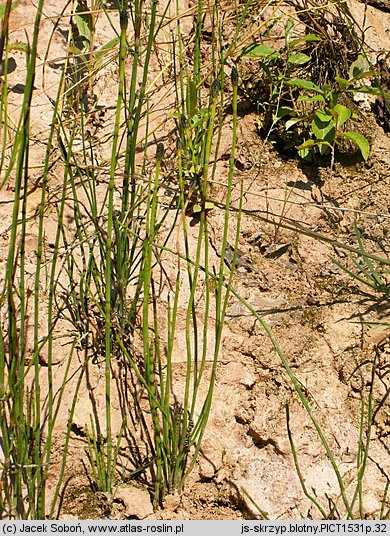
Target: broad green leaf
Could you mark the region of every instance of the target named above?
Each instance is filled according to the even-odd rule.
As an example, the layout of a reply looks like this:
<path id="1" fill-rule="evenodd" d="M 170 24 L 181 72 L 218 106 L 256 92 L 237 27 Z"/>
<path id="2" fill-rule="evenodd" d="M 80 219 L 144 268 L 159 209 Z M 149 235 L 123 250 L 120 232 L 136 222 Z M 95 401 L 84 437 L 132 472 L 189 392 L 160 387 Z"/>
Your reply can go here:
<path id="1" fill-rule="evenodd" d="M 69 53 L 75 56 L 81 56 L 83 53 L 77 46 L 70 44 L 68 48 Z"/>
<path id="2" fill-rule="evenodd" d="M 312 126 L 312 130 L 315 136 L 318 141 L 325 141 L 331 143 L 333 142 L 335 137 L 336 131 L 335 125 L 334 123 L 330 123 L 327 127 L 323 128 L 319 128 L 316 126 L 314 121 L 313 120 Z"/>
<path id="3" fill-rule="evenodd" d="M 310 139 L 305 142 L 299 146 L 297 147 L 299 156 L 303 157 L 304 159 L 307 155 L 308 157 L 309 152 L 315 148 L 319 149 L 320 153 L 320 154 L 324 154 L 325 152 L 329 150 L 330 145 L 326 142 L 321 141 L 317 141 Z"/>
<path id="4" fill-rule="evenodd" d="M 322 109 L 318 109 L 315 113 L 315 117 L 319 118 L 317 122 L 320 122 L 324 124 L 324 126 L 328 125 L 331 120 L 332 122 L 334 118 L 333 117 L 331 113 L 326 111 Z"/>
<path id="5" fill-rule="evenodd" d="M 340 85 L 340 86 L 344 87 L 348 87 L 352 85 L 352 82 L 341 77 L 339 77 L 335 76 L 334 81 Z"/>
<path id="6" fill-rule="evenodd" d="M 83 42 L 84 46 L 89 45 L 91 41 L 91 33 L 93 24 L 92 16 L 85 0 L 78 0 L 77 6 L 75 10 L 76 15 L 75 16 L 76 24 L 79 35 Z"/>
<path id="7" fill-rule="evenodd" d="M 300 95 L 297 100 L 297 102 L 325 102 L 323 95 L 319 94 L 317 94 L 313 96 L 304 95 Z"/>
<path id="8" fill-rule="evenodd" d="M 331 144 L 324 140 L 318 141 L 310 139 L 305 142 L 299 146 L 297 147 L 299 156 L 303 158 L 304 158 L 309 154 L 309 150 L 314 148 L 316 146 L 319 150 L 320 154 L 324 154 L 329 151 L 329 148 L 331 148 Z"/>
<path id="9" fill-rule="evenodd" d="M 332 149 L 332 145 L 328 142 L 324 140 L 318 142 L 318 148 L 320 155 L 324 155 L 329 154 L 329 149 Z"/>
<path id="10" fill-rule="evenodd" d="M 345 91 L 348 92 L 357 93 L 355 92 L 361 93 L 365 93 L 377 95 L 386 95 L 390 97 L 390 94 L 383 93 L 380 88 L 376 87 L 366 86 L 362 86 L 364 87 L 354 87 L 346 89 Z"/>
<path id="11" fill-rule="evenodd" d="M 338 126 L 340 126 L 344 124 L 351 117 L 352 113 L 350 109 L 343 105 L 339 104 L 337 104 L 334 109 L 336 113 L 336 122 Z"/>
<path id="12" fill-rule="evenodd" d="M 317 112 L 312 121 L 311 127 L 314 134 L 317 140 L 324 140 L 331 143 L 334 139 L 336 128 L 336 124 L 332 117 L 325 114 L 320 114 Z M 326 118 L 326 121 L 325 121 L 320 118 Z"/>
<path id="13" fill-rule="evenodd" d="M 360 80 L 366 78 L 370 78 L 374 76 L 375 76 L 376 73 L 375 72 L 371 70 L 372 71 L 367 71 L 363 72 L 354 79 L 355 80 Z"/>
<path id="14" fill-rule="evenodd" d="M 195 83 L 192 79 L 188 79 L 187 92 L 187 113 L 189 118 L 193 118 L 197 112 L 197 88 Z"/>
<path id="15" fill-rule="evenodd" d="M 309 61 L 310 61 L 311 57 L 301 52 L 296 52 L 298 53 L 291 54 L 288 59 L 288 62 L 292 64 L 293 65 L 303 65 Z"/>
<path id="16" fill-rule="evenodd" d="M 350 68 L 349 75 L 350 79 L 355 79 L 359 77 L 364 73 L 370 70 L 370 66 L 368 61 L 367 61 L 366 57 L 360 54 L 357 59 L 352 64 Z"/>
<path id="17" fill-rule="evenodd" d="M 106 44 L 101 46 L 95 53 L 95 60 L 97 61 L 101 59 L 119 43 L 119 37 L 115 37 L 115 38 L 111 40 L 107 43 Z"/>
<path id="18" fill-rule="evenodd" d="M 267 59 L 269 60 L 279 58 L 280 54 L 277 50 L 262 44 L 258 45 L 253 45 L 246 47 L 242 50 L 241 55 L 251 57 L 258 58 L 256 57 Z"/>
<path id="19" fill-rule="evenodd" d="M 366 137 L 362 134 L 358 132 L 352 131 L 347 131 L 349 132 L 340 133 L 339 137 L 344 137 L 349 139 L 355 143 L 358 147 L 365 161 L 366 160 L 367 160 L 369 156 L 370 150 L 370 146 L 368 141 Z"/>
<path id="20" fill-rule="evenodd" d="M 291 107 L 284 107 L 282 106 L 278 108 L 276 114 L 274 114 L 275 118 L 277 118 L 279 119 L 284 117 L 295 113 L 295 110 Z"/>
<path id="21" fill-rule="evenodd" d="M 285 127 L 286 131 L 288 130 L 295 125 L 300 122 L 304 121 L 307 118 L 305 117 L 301 117 L 297 118 L 293 118 L 287 121 L 286 120 Z"/>
<path id="22" fill-rule="evenodd" d="M 332 148 L 330 147 L 332 147 L 330 143 L 328 141 L 324 140 L 313 140 L 311 139 L 306 141 L 297 148 L 300 150 L 308 148 L 308 149 L 316 147 L 322 147 L 320 146 Z"/>
<path id="23" fill-rule="evenodd" d="M 308 140 L 307 140 L 299 146 L 298 147 L 299 150 L 304 149 L 308 149 L 312 148 L 317 145 L 317 142 L 314 140 L 310 139 Z"/>
<path id="24" fill-rule="evenodd" d="M 320 36 L 313 34 L 308 34 L 300 38 L 293 40 L 289 43 L 290 47 L 292 47 L 302 42 L 309 42 L 322 41 L 322 39 Z"/>
<path id="25" fill-rule="evenodd" d="M 303 148 L 305 149 L 300 149 L 298 150 L 298 154 L 302 159 L 306 158 L 309 154 L 309 149 L 307 148 Z"/>
<path id="26" fill-rule="evenodd" d="M 287 80 L 286 84 L 295 87 L 302 89 L 305 89 L 310 91 L 314 91 L 318 93 L 323 94 L 323 91 L 315 84 L 307 80 L 299 78 L 293 78 L 289 80 Z"/>

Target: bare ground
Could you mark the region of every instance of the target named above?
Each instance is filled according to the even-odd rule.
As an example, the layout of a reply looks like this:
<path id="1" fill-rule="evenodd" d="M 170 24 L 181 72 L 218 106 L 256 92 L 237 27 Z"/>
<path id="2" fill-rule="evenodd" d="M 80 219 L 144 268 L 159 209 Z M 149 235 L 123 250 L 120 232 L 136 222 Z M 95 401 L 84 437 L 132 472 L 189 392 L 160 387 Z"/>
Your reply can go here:
<path id="1" fill-rule="evenodd" d="M 256 114 L 249 111 L 239 118 L 238 150 L 236 157 L 236 186 L 234 202 L 237 206 L 240 179 L 245 191 L 240 244 L 243 262 L 235 274 L 234 286 L 270 326 L 303 389 L 331 447 L 347 484 L 347 495 L 354 489 L 362 391 L 367 394 L 371 379 L 366 364 L 376 360 L 375 412 L 369 462 L 364 479 L 364 507 L 367 518 L 378 518 L 383 493 L 390 476 L 390 411 L 386 397 L 390 389 L 388 381 L 390 343 L 388 327 L 369 327 L 361 321 L 389 323 L 389 302 L 386 297 L 380 300 L 351 279 L 332 262 L 331 257 L 347 263 L 343 250 L 293 230 L 297 223 L 324 236 L 357 247 L 354 225 L 356 213 L 367 250 L 389 255 L 388 229 L 390 198 L 390 138 L 368 113 L 363 125 L 373 140 L 370 161 L 347 166 L 338 164 L 335 171 L 301 165 L 298 160 L 287 159 L 261 140 L 256 129 Z M 294 465 L 287 433 L 286 407 L 290 415 L 290 425 L 306 486 L 328 512 L 342 510 L 338 483 L 317 434 L 265 332 L 234 297 L 229 306 L 211 415 L 198 462 L 181 497 L 167 497 L 164 509 L 153 513 L 148 493 L 138 483 L 132 496 L 133 482 L 124 482 L 113 499 L 91 492 L 86 457 L 85 429 L 91 410 L 98 415 L 104 403 L 104 365 L 92 364 L 88 381 L 81 387 L 69 450 L 61 517 L 128 519 L 228 519 L 255 518 L 259 514 L 243 492 L 243 487 L 271 519 L 318 518 L 318 512 L 304 495 Z M 48 96 L 55 98 L 59 76 L 56 67 L 65 52 L 65 39 L 60 26 L 54 31 L 47 58 L 48 40 L 60 7 L 53 0 L 46 2 L 39 62 L 46 66 L 38 69 L 34 95 L 31 163 L 41 164 L 45 148 L 41 141 L 48 128 L 49 106 Z M 117 96 L 109 81 L 117 75 L 114 62 L 98 78 L 95 93 L 107 110 L 96 130 L 97 137 L 109 132 L 112 115 L 109 106 Z M 49 494 L 57 483 L 62 441 L 72 394 L 71 383 L 58 419 L 49 483 Z M 370 45 L 376 50 L 390 48 L 383 45 L 390 19 L 387 13 L 368 7 Z M 34 220 L 39 202 L 39 170 L 31 173 L 29 260 L 25 269 L 33 274 L 36 231 Z M 6 259 L 13 193 L 11 186 L 1 192 L 0 257 L 2 264 Z M 26 0 L 11 15 L 12 40 L 24 40 L 24 28 L 30 31 L 36 8 Z M 54 206 L 61 179 L 53 168 L 49 190 L 53 205 L 47 207 L 46 239 L 48 256 L 56 227 Z M 9 77 L 10 102 L 16 111 L 22 100 L 23 53 L 14 52 L 17 68 Z M 183 381 L 184 303 L 178 313 L 174 379 L 178 387 Z M 154 87 L 156 127 L 172 111 L 170 97 L 162 79 Z M 219 181 L 226 182 L 231 127 L 227 116 L 217 175 Z M 216 207 L 208 216 L 213 244 L 221 237 L 223 212 Z M 65 365 L 67 347 L 57 344 L 56 377 L 60 381 Z M 114 433 L 118 434 L 122 399 L 113 386 Z M 97 35 L 102 44 L 110 38 L 110 30 L 102 26 Z M 212 195 L 220 201 L 224 190 L 215 183 Z M 362 15 L 363 4 L 351 2 L 357 17 Z M 167 256 L 166 270 L 174 272 L 175 262 Z M 109 147 L 101 146 L 101 162 L 109 155 Z M 211 262 L 218 263 L 217 255 L 211 248 Z M 168 163 L 166 196 L 170 193 Z M 281 226 L 289 218 L 290 230 Z M 122 365 L 116 364 L 118 375 Z"/>

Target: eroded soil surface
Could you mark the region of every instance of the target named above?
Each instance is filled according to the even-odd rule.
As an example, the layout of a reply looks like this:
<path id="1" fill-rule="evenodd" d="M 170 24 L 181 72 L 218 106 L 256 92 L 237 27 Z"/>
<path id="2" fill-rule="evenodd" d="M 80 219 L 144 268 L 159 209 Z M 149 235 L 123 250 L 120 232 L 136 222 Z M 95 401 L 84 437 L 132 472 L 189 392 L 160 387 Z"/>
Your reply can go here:
<path id="1" fill-rule="evenodd" d="M 366 518 L 379 518 L 386 484 L 390 478 L 390 411 L 387 398 L 389 392 L 390 302 L 386 296 L 379 296 L 352 278 L 331 260 L 352 266 L 349 252 L 331 242 L 335 240 L 358 249 L 355 220 L 367 251 L 387 257 L 390 251 L 389 222 L 390 192 L 390 139 L 371 112 L 362 110 L 360 126 L 373 142 L 369 162 L 338 162 L 332 172 L 326 167 L 316 167 L 282 155 L 260 138 L 256 124 L 258 116 L 242 97 L 240 105 L 233 205 L 237 209 L 241 180 L 244 194 L 238 267 L 234 277 L 234 288 L 261 316 L 273 333 L 315 414 L 346 482 L 346 495 L 353 495 L 356 482 L 362 392 L 367 398 L 372 379 L 370 363 L 375 360 L 374 414 L 369 458 L 364 479 L 363 504 Z M 104 364 L 92 363 L 88 379 L 81 387 L 68 454 L 61 517 L 128 519 L 234 519 L 260 517 L 244 489 L 270 519 L 317 518 L 320 514 L 304 495 L 294 463 L 288 435 L 286 409 L 301 471 L 307 488 L 331 517 L 343 511 L 338 483 L 319 437 L 264 329 L 233 295 L 229 303 L 212 409 L 199 460 L 181 496 L 168 496 L 161 511 L 153 512 L 148 491 L 140 483 L 124 482 L 112 499 L 92 491 L 89 483 L 85 431 L 91 411 L 99 414 L 104 402 Z M 65 19 L 55 26 L 60 8 L 57 1 L 46 1 L 33 103 L 29 215 L 27 275 L 33 274 L 36 234 L 35 217 L 40 198 L 39 168 L 45 153 L 44 137 L 51 117 L 49 97 L 55 99 L 66 42 Z M 231 116 L 226 114 L 215 183 L 211 188 L 216 207 L 209 213 L 211 266 L 220 262 L 213 246 L 221 240 L 224 212 L 218 208 L 226 190 L 221 186 L 227 179 L 231 139 Z M 91 125 L 90 135 L 100 139 L 110 132 L 117 89 L 109 82 L 118 75 L 115 60 L 100 72 L 93 91 L 106 112 Z M 165 140 L 172 126 L 161 126 L 175 106 L 169 72 L 165 72 L 153 85 L 153 98 L 156 104 L 153 117 L 157 140 Z M 376 53 L 389 48 L 390 16 L 382 1 L 366 8 L 367 41 Z M 63 440 L 72 393 L 71 382 L 58 418 L 49 483 L 49 496 L 57 483 Z M 61 159 L 51 170 L 46 228 L 47 256 L 56 230 L 55 207 L 61 183 Z M 28 0 L 22 0 L 11 16 L 11 41 L 25 40 L 24 31 L 30 32 L 36 7 Z M 173 382 L 181 386 L 185 372 L 185 299 L 179 306 Z M 16 113 L 23 97 L 24 63 L 23 52 L 15 51 L 16 69 L 8 76 L 10 113 Z M 13 194 L 11 185 L 1 191 L 0 254 L 2 265 L 6 259 Z M 121 375 L 121 363 L 114 364 L 113 397 L 114 433 L 119 434 L 120 394 L 114 374 Z M 62 378 L 68 349 L 59 343 L 56 352 L 56 378 Z M 175 152 L 167 147 L 165 197 L 172 196 L 169 155 Z M 112 38 L 111 29 L 102 25 L 97 32 L 97 46 Z M 151 81 L 160 75 L 164 59 L 164 50 L 154 63 Z M 166 255 L 165 270 L 174 275 L 177 261 Z M 354 1 L 350 4 L 357 18 L 363 16 L 364 5 Z M 102 143 L 99 156 L 102 163 L 109 157 L 110 147 Z M 192 17 L 183 20 L 191 32 Z M 162 324 L 167 321 L 162 303 Z M 234 243 L 234 226 L 228 239 Z M 315 239 L 313 232 L 322 236 L 324 240 Z M 53 153 L 59 150 L 55 141 Z"/>

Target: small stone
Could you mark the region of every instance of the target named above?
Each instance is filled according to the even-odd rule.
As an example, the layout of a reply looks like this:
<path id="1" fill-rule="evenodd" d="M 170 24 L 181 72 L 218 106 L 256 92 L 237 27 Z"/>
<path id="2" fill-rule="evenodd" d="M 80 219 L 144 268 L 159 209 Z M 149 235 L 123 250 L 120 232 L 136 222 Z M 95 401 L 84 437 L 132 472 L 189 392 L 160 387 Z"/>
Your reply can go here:
<path id="1" fill-rule="evenodd" d="M 114 499 L 115 502 L 122 502 L 126 510 L 126 516 L 142 520 L 153 513 L 153 508 L 149 494 L 146 490 L 133 487 L 127 487 L 118 489 Z"/>
<path id="2" fill-rule="evenodd" d="M 290 242 L 285 244 L 275 244 L 271 245 L 266 248 L 266 257 L 273 259 L 279 258 L 290 250 L 291 250 L 291 246 Z"/>
<path id="3" fill-rule="evenodd" d="M 163 507 L 165 510 L 169 510 L 174 512 L 178 511 L 177 510 L 181 505 L 181 496 L 177 493 L 175 494 L 167 495 L 164 499 L 163 503 Z"/>

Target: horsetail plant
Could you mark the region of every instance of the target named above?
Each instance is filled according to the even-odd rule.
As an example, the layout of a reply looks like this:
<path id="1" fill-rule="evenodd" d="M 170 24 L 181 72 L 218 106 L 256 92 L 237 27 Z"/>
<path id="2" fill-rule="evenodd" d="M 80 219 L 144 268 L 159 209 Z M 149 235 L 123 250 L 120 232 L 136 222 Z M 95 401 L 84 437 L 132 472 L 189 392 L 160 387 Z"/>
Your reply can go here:
<path id="1" fill-rule="evenodd" d="M 25 366 L 26 352 L 25 340 L 26 318 L 26 286 L 24 273 L 25 253 L 26 219 L 30 111 L 35 70 L 35 53 L 28 60 L 25 89 L 22 110 L 16 137 L 14 156 L 16 162 L 14 196 L 11 231 L 5 277 L 5 284 L 1 297 L 1 306 L 6 302 L 8 322 L 7 336 L 5 336 L 1 325 L 0 366 L 0 417 L 2 433 L 2 446 L 3 455 L 0 496 L 0 513 L 1 517 L 6 513 L 12 516 L 26 518 L 34 511 L 35 502 L 30 506 L 25 504 L 26 486 L 31 494 L 34 490 L 37 474 L 42 470 L 42 466 L 31 462 L 31 455 L 41 457 L 41 444 L 34 442 L 39 429 L 35 427 L 35 415 L 32 411 L 25 415 L 25 396 L 27 391 Z M 36 53 L 41 11 L 36 14 L 32 52 Z M 19 246 L 18 241 L 20 199 L 22 203 L 22 215 Z M 36 390 L 30 390 L 30 403 L 35 397 Z M 9 176 L 10 170 L 5 175 Z"/>
<path id="2" fill-rule="evenodd" d="M 181 222 L 177 230 L 177 248 L 184 240 L 186 267 L 190 295 L 187 303 L 185 335 L 186 345 L 186 371 L 184 391 L 181 395 L 173 384 L 173 358 L 177 329 L 176 320 L 181 293 L 182 265 L 179 259 L 175 285 L 172 290 L 174 297 L 168 296 L 167 311 L 167 343 L 163 354 L 161 341 L 162 333 L 158 316 L 158 298 L 154 282 L 156 266 L 152 262 L 153 252 L 165 247 L 159 245 L 156 223 L 160 169 L 163 149 L 161 143 L 157 146 L 154 178 L 150 177 L 144 245 L 143 278 L 144 291 L 143 308 L 144 379 L 149 401 L 154 442 L 152 450 L 154 489 L 154 507 L 160 505 L 167 493 L 181 492 L 188 476 L 195 464 L 200 451 L 202 440 L 210 413 L 225 314 L 234 272 L 234 263 L 228 277 L 223 259 L 228 237 L 230 204 L 233 179 L 237 118 L 237 72 L 233 70 L 233 128 L 232 155 L 230 161 L 221 258 L 216 278 L 218 282 L 215 292 L 215 306 L 217 316 L 215 322 L 215 340 L 210 373 L 207 364 L 209 331 L 211 323 L 210 309 L 214 285 L 209 284 L 215 279 L 207 275 L 209 259 L 206 199 L 206 192 L 214 122 L 219 88 L 219 83 L 213 83 L 210 103 L 211 107 L 209 122 L 204 132 L 203 149 L 198 153 L 202 158 L 198 169 L 203 169 L 199 186 L 202 206 L 200 210 L 195 260 L 190 259 L 188 231 L 186 217 L 185 177 L 183 172 L 182 147 L 188 137 L 178 141 L 177 146 L 179 188 L 178 211 Z M 203 272 L 204 276 L 204 305 L 200 310 L 194 297 Z M 236 227 L 236 247 L 238 241 L 240 224 L 239 218 Z M 183 130 L 189 132 L 188 124 L 182 119 L 181 123 Z M 153 305 L 153 319 L 149 318 L 151 301 Z M 207 390 L 203 402 L 201 393 L 205 385 Z M 178 248 L 178 260 L 181 255 Z"/>
<path id="3" fill-rule="evenodd" d="M 220 251 L 220 262 L 218 271 L 216 275 L 215 304 L 216 309 L 214 355 L 208 389 L 199 417 L 193 428 L 190 438 L 190 444 L 195 445 L 195 451 L 191 463 L 181 479 L 182 486 L 189 473 L 193 469 L 201 447 L 201 443 L 207 424 L 211 408 L 213 394 L 218 361 L 221 346 L 224 321 L 233 280 L 236 263 L 237 250 L 240 231 L 242 194 L 240 198 L 240 204 L 235 230 L 235 237 L 233 261 L 227 278 L 224 261 L 229 228 L 231 195 L 233 184 L 234 160 L 237 137 L 237 104 L 238 74 L 237 69 L 233 67 L 231 75 L 233 90 L 232 100 L 233 122 L 232 143 L 225 204 L 225 214 L 222 241 Z M 194 416 L 197 393 L 203 373 L 205 362 L 205 354 L 203 354 L 199 375 L 194 377 L 194 388 L 190 414 Z M 208 276 L 208 258 L 205 250 L 205 261 L 206 281 Z M 203 341 L 204 347 L 207 334 L 205 330 Z M 206 237 L 208 242 L 207 228 L 206 226 Z M 218 85 L 214 84 L 214 91 Z"/>
<path id="4" fill-rule="evenodd" d="M 109 178 L 107 193 L 107 229 L 102 233 L 98 225 L 98 233 L 105 236 L 105 243 L 99 239 L 99 246 L 104 265 L 104 281 L 100 281 L 100 276 L 96 273 L 92 264 L 88 270 L 93 270 L 97 277 L 98 287 L 103 287 L 104 297 L 104 310 L 100 309 L 104 324 L 104 352 L 105 374 L 105 438 L 97 433 L 91 416 L 90 421 L 90 427 L 86 426 L 86 432 L 88 447 L 88 455 L 96 487 L 101 491 L 112 493 L 118 453 L 124 427 L 124 421 L 114 449 L 112 442 L 111 396 L 111 383 L 112 377 L 111 373 L 113 346 L 114 317 L 115 301 L 118 290 L 114 285 L 115 277 L 114 269 L 116 221 L 114 205 L 114 193 L 118 159 L 118 144 L 120 135 L 121 113 L 124 104 L 126 83 L 124 70 L 127 50 L 127 39 L 126 35 L 128 22 L 127 2 L 119 8 L 120 14 L 119 64 L 119 80 L 112 143 Z M 95 199 L 95 186 L 91 183 L 91 191 L 94 196 L 89 199 Z M 86 282 L 87 286 L 87 295 L 92 292 L 87 278 Z M 90 252 L 94 248 L 91 243 Z"/>
<path id="5" fill-rule="evenodd" d="M 142 385 L 147 385 L 146 379 L 132 360 L 129 352 L 143 283 L 145 215 L 149 206 L 148 189 L 136 180 L 136 154 L 139 128 L 145 105 L 145 91 L 152 45 L 157 31 L 156 26 L 157 3 L 152 1 L 152 10 L 145 47 L 142 33 L 143 1 L 129 5 L 123 1 L 119 7 L 120 34 L 119 41 L 119 82 L 112 138 L 112 143 L 108 184 L 102 202 L 98 204 L 94 166 L 89 163 L 94 161 L 94 146 L 82 152 L 83 166 L 79 165 L 78 160 L 72 149 L 72 138 L 67 139 L 66 143 L 72 156 L 72 164 L 69 168 L 76 226 L 76 237 L 69 243 L 65 232 L 63 238 L 69 252 L 67 263 L 71 292 L 67 310 L 68 318 L 80 333 L 80 341 L 86 356 L 93 346 L 96 357 L 103 354 L 105 371 L 105 430 L 103 431 L 97 415 L 86 426 L 87 452 L 95 488 L 112 494 L 120 443 L 126 427 L 124 414 L 120 432 L 114 446 L 112 441 L 111 393 L 113 357 L 119 362 L 125 358 L 124 368 L 128 363 Z M 128 81 L 124 67 L 128 52 L 127 31 L 129 20 L 132 20 L 135 38 L 133 53 L 133 67 Z M 115 194 L 122 143 L 125 147 L 124 166 L 120 173 L 123 178 L 120 196 L 120 210 L 116 207 Z M 142 55 L 144 63 L 140 93 L 135 90 L 139 76 L 139 60 Z M 87 199 L 87 207 L 81 200 L 77 180 L 84 175 L 80 182 Z M 134 294 L 130 295 L 129 284 L 135 284 Z M 84 112 L 80 111 L 82 134 Z M 89 217 L 86 221 L 83 217 L 86 211 Z M 137 408 L 138 402 L 134 393 L 134 401 Z M 127 403 L 122 399 L 123 411 Z M 96 331 L 95 335 L 90 334 L 91 329 Z"/>
<path id="6" fill-rule="evenodd" d="M 42 168 L 33 283 L 31 288 L 26 271 L 28 267 L 30 114 L 35 75 L 39 29 L 44 0 L 38 2 L 32 45 L 26 45 L 27 71 L 22 111 L 12 132 L 7 102 L 9 53 L 8 18 L 13 1 L 7 0 L 5 20 L 0 38 L 1 120 L 0 190 L 13 179 L 14 199 L 4 286 L 0 294 L 1 321 L 0 334 L 0 517 L 39 519 L 58 517 L 67 465 L 67 453 L 82 387 L 101 364 L 105 397 L 103 422 L 97 412 L 85 424 L 85 444 L 94 490 L 115 493 L 122 440 L 140 432 L 146 454 L 132 457 L 128 478 L 142 474 L 153 489 L 153 506 L 160 507 L 167 494 L 181 492 L 200 454 L 211 411 L 227 307 L 231 295 L 243 303 L 266 332 L 318 434 L 337 479 L 346 516 L 364 515 L 364 477 L 369 459 L 371 427 L 376 418 L 373 403 L 375 365 L 374 361 L 368 400 L 362 399 L 355 486 L 351 492 L 305 394 L 271 332 L 256 311 L 233 289 L 244 192 L 241 185 L 238 207 L 232 208 L 235 151 L 237 142 L 237 69 L 232 68 L 232 136 L 221 238 L 213 243 L 218 258 L 215 262 L 209 234 L 210 208 L 215 208 L 211 194 L 222 130 L 224 69 L 235 49 L 252 0 L 246 0 L 231 43 L 226 49 L 221 25 L 218 44 L 212 31 L 212 82 L 206 99 L 202 98 L 204 75 L 201 63 L 204 2 L 197 3 L 192 72 L 184 64 L 184 50 L 177 13 L 179 69 L 174 56 L 177 107 L 175 115 L 178 138 L 176 146 L 176 196 L 168 203 L 162 200 L 165 187 L 164 144 L 157 142 L 155 160 L 148 169 L 147 151 L 150 143 L 149 122 L 154 106 L 146 90 L 153 48 L 161 45 L 157 37 L 167 11 L 159 14 L 157 0 L 119 1 L 119 31 L 109 16 L 113 11 L 100 2 L 80 0 L 72 15 L 73 32 L 69 33 L 68 49 L 53 111 Z M 95 141 L 88 133 L 95 73 L 104 54 L 118 46 L 118 86 L 108 162 L 95 153 Z M 359 249 L 344 247 L 365 261 L 352 260 L 358 272 L 334 261 L 352 277 L 379 293 L 388 294 L 386 261 L 367 253 L 356 226 Z M 56 229 L 49 260 L 45 257 L 46 223 L 50 171 L 54 149 L 60 156 L 63 174 L 54 212 Z M 47 482 L 53 470 L 52 457 L 57 418 L 67 389 L 72 389 L 65 431 L 61 436 L 58 483 L 48 505 Z M 96 51 L 95 25 L 100 8 L 117 37 Z M 304 492 L 325 518 L 328 512 L 305 486 L 288 421 L 288 434 L 295 464 Z M 66 338 L 70 345 L 61 374 L 54 369 L 57 336 Z M 120 431 L 114 440 L 113 380 L 117 381 L 121 414 Z M 278 225 L 332 242 L 292 222 Z M 179 329 L 184 330 L 184 358 L 177 362 Z M 177 261 L 173 280 L 164 264 L 166 255 Z M 228 269 L 225 263 L 225 254 L 233 234 L 234 254 Z M 33 309 L 33 349 L 29 350 L 28 320 Z M 184 364 L 184 383 L 177 382 L 177 367 Z M 220 22 L 217 3 L 213 8 L 212 26 Z M 387 483 L 380 516 L 386 516 Z M 74 150 L 76 137 L 82 138 L 82 152 Z M 138 136 L 144 125 L 146 133 L 141 144 Z M 125 67 L 130 56 L 132 63 L 129 75 Z M 177 321 L 184 310 L 184 328 Z M 262 516 L 267 517 L 244 490 Z M 140 145 L 145 154 L 139 164 Z M 101 177 L 107 168 L 108 181 Z M 58 151 L 54 143 L 58 131 Z M 160 319 L 164 309 L 166 324 Z M 219 137 L 215 144 L 216 123 Z M 195 254 L 189 246 L 195 242 Z M 48 389 L 43 393 L 43 379 Z"/>
<path id="7" fill-rule="evenodd" d="M 154 451 L 153 455 L 155 460 L 154 493 L 154 498 L 153 503 L 156 508 L 159 505 L 163 491 L 163 456 L 164 458 L 161 430 L 157 400 L 155 369 L 155 353 L 158 348 L 157 337 L 154 345 L 150 344 L 149 329 L 150 292 L 153 288 L 152 283 L 152 269 L 153 243 L 156 236 L 156 217 L 158 201 L 157 194 L 158 193 L 160 169 L 164 151 L 163 143 L 158 143 L 156 153 L 156 165 L 153 182 L 151 174 L 149 179 L 147 208 L 145 230 L 145 237 L 143 247 L 143 289 L 144 287 L 142 322 L 143 350 L 145 380 L 148 386 L 148 395 L 151 414 L 154 439 Z"/>
<path id="8" fill-rule="evenodd" d="M 0 363 L 0 418 L 2 459 L 0 469 L 0 517 L 28 519 L 44 519 L 46 514 L 46 489 L 52 452 L 51 448 L 55 425 L 67 381 L 72 355 L 71 351 L 59 389 L 55 398 L 53 383 L 53 338 L 57 317 L 53 309 L 54 292 L 59 247 L 56 243 L 49 273 L 49 296 L 47 318 L 47 333 L 39 338 L 39 329 L 44 325 L 40 302 L 44 245 L 45 207 L 47 199 L 47 183 L 51 161 L 52 143 L 58 119 L 59 94 L 62 84 L 60 80 L 58 96 L 54 103 L 53 117 L 50 126 L 42 172 L 41 198 L 39 205 L 34 285 L 31 289 L 25 275 L 28 193 L 30 134 L 30 113 L 35 75 L 38 39 L 43 0 L 37 6 L 31 52 L 28 56 L 27 73 L 22 110 L 16 131 L 16 137 L 2 184 L 9 180 L 15 163 L 15 193 L 5 281 L 0 301 L 1 307 L 7 306 L 8 330 L 1 326 Z M 31 359 L 27 360 L 27 321 L 30 311 L 28 296 L 33 294 L 33 346 Z M 41 382 L 43 378 L 41 362 L 43 350 L 47 350 L 45 360 L 48 390 L 46 401 L 42 399 Z M 62 225 L 61 216 L 65 198 L 63 197 L 59 210 L 59 229 Z M 65 465 L 66 452 L 62 458 Z"/>

